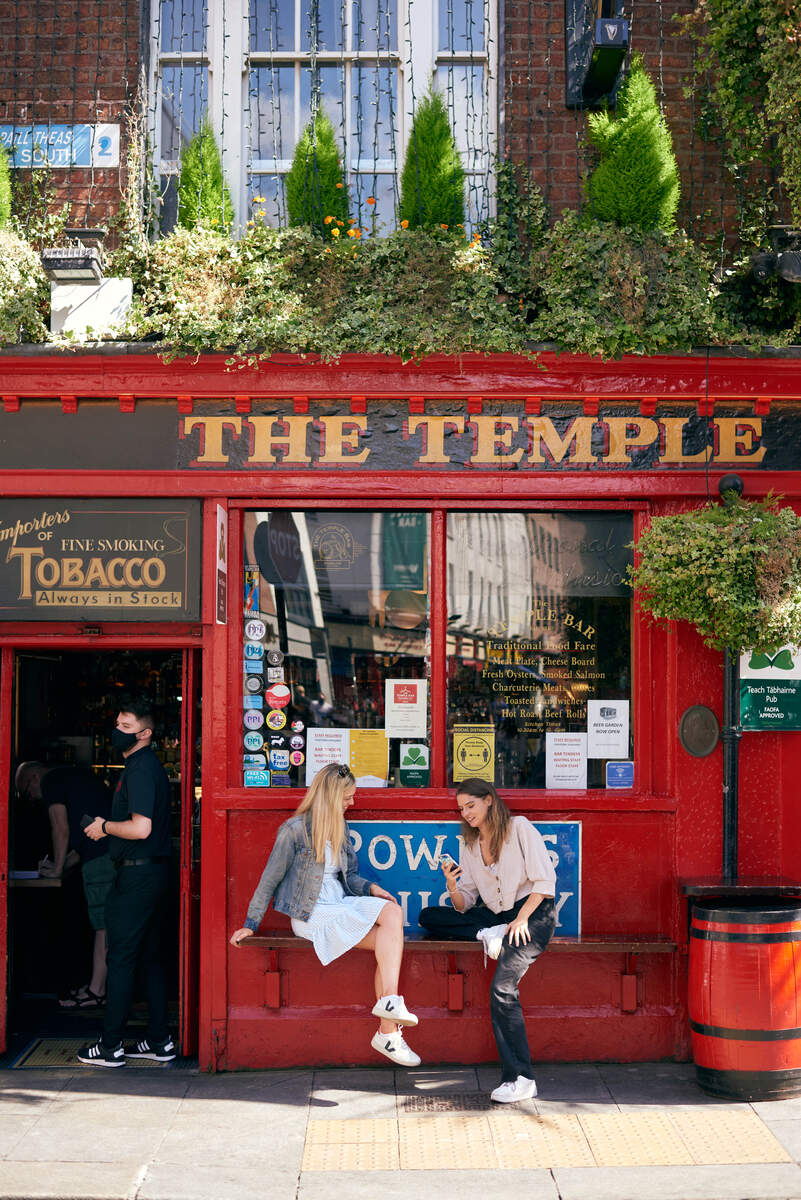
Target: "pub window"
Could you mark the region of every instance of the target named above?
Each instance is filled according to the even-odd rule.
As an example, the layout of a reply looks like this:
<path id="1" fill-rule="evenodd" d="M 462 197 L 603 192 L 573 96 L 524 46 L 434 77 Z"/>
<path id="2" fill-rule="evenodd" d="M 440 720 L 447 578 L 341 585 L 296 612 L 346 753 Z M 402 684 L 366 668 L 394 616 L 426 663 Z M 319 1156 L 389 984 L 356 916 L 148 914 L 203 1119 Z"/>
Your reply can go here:
<path id="1" fill-rule="evenodd" d="M 247 511 L 244 521 L 244 601 L 241 726 L 243 783 L 253 787 L 304 787 L 325 762 L 348 762 L 361 787 L 426 786 L 429 776 L 430 712 L 428 674 L 428 566 L 429 516 L 415 512 L 326 511 L 298 512 L 281 511 Z"/>
<path id="2" fill-rule="evenodd" d="M 504 513 L 500 514 L 492 545 L 480 563 L 468 551 L 476 526 L 482 529 L 482 514 L 454 513 L 448 516 L 447 548 L 452 594 L 448 634 L 447 693 L 449 783 L 477 774 L 504 788 L 606 787 L 606 763 L 633 760 L 631 693 L 631 593 L 625 581 L 633 532 L 632 516 L 620 513 Z M 480 597 L 491 576 L 502 593 L 503 619 L 483 620 L 481 603 L 474 607 L 474 589 Z"/>

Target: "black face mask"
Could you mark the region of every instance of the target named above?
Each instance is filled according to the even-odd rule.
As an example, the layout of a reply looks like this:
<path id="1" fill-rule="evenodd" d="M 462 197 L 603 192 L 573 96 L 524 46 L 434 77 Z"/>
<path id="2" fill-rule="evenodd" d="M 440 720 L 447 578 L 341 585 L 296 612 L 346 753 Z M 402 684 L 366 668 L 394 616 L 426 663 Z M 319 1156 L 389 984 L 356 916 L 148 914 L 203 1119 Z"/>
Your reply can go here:
<path id="1" fill-rule="evenodd" d="M 115 728 L 112 732 L 111 737 L 111 746 L 118 750 L 123 751 L 131 749 L 137 740 L 137 735 L 133 733 L 128 733 Z"/>

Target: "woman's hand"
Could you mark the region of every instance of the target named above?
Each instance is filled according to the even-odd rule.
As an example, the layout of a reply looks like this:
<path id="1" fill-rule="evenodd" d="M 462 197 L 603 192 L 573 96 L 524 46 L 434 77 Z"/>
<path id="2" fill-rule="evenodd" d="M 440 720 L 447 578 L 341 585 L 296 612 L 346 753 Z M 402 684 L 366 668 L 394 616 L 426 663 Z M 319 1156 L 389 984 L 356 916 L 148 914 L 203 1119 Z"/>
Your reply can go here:
<path id="1" fill-rule="evenodd" d="M 397 899 L 390 893 L 377 884 L 373 883 L 370 887 L 370 895 L 375 897 L 384 899 L 396 904 L 398 903 Z"/>
<path id="2" fill-rule="evenodd" d="M 458 881 L 462 873 L 462 869 L 457 863 L 452 860 L 444 860 L 440 859 L 440 864 L 445 877 L 447 890 L 451 895 L 457 888 Z"/>
<path id="3" fill-rule="evenodd" d="M 526 943 L 531 940 L 531 936 L 528 925 L 528 918 L 518 914 L 509 925 L 506 936 L 509 943 L 518 946 Z"/>
<path id="4" fill-rule="evenodd" d="M 244 927 L 237 930 L 231 935 L 230 942 L 233 946 L 238 946 L 247 938 L 253 936 L 253 931 L 246 927 Z"/>

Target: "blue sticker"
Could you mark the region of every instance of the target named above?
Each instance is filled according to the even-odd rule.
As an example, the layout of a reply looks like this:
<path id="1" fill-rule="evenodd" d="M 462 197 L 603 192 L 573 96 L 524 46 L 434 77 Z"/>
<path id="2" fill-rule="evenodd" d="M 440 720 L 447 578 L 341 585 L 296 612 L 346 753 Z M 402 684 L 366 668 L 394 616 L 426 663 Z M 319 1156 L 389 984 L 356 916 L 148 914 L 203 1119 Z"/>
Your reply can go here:
<path id="1" fill-rule="evenodd" d="M 244 769 L 244 787 L 270 787 L 270 771 L 261 769 Z"/>
<path id="2" fill-rule="evenodd" d="M 614 788 L 631 789 L 634 785 L 634 763 L 630 761 L 606 761 L 606 788 Z"/>
<path id="3" fill-rule="evenodd" d="M 265 753 L 248 753 L 243 755 L 243 767 L 247 768 L 262 767 L 266 768 L 267 764 L 267 759 Z"/>
<path id="4" fill-rule="evenodd" d="M 289 770 L 290 762 L 290 757 L 288 749 L 279 748 L 270 750 L 270 768 L 284 773 Z"/>
<path id="5" fill-rule="evenodd" d="M 272 787 L 291 787 L 291 781 L 290 776 L 282 773 L 272 772 Z"/>
<path id="6" fill-rule="evenodd" d="M 243 698 L 243 709 L 262 709 L 264 705 L 264 698 L 260 695 L 245 695 Z"/>

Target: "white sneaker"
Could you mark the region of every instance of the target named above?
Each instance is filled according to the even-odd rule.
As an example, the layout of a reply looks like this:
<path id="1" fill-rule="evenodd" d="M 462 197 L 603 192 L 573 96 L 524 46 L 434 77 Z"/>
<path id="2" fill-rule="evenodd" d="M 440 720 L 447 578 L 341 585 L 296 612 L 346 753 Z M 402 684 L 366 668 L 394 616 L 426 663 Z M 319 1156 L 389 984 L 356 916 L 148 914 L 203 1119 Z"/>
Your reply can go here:
<path id="1" fill-rule="evenodd" d="M 372 1014 L 382 1019 L 393 1021 L 400 1025 L 414 1026 L 418 1024 L 418 1018 L 407 1009 L 403 996 L 390 994 L 377 1000 L 372 1010 Z"/>
<path id="2" fill-rule="evenodd" d="M 535 1080 L 519 1075 L 515 1081 L 508 1081 L 501 1084 L 491 1093 L 491 1099 L 496 1102 L 503 1103 L 511 1103 L 534 1098 L 538 1094 Z"/>
<path id="3" fill-rule="evenodd" d="M 400 1066 L 407 1067 L 418 1067 L 421 1063 L 421 1058 L 407 1045 L 400 1030 L 390 1034 L 383 1033 L 379 1030 L 371 1040 L 371 1046 L 376 1050 Z"/>
<path id="4" fill-rule="evenodd" d="M 494 960 L 498 959 L 503 945 L 504 937 L 508 928 L 508 924 L 499 924 L 495 926 L 481 928 L 476 935 L 476 939 L 483 943 L 484 951 L 484 963 L 485 967 L 488 957 Z"/>

